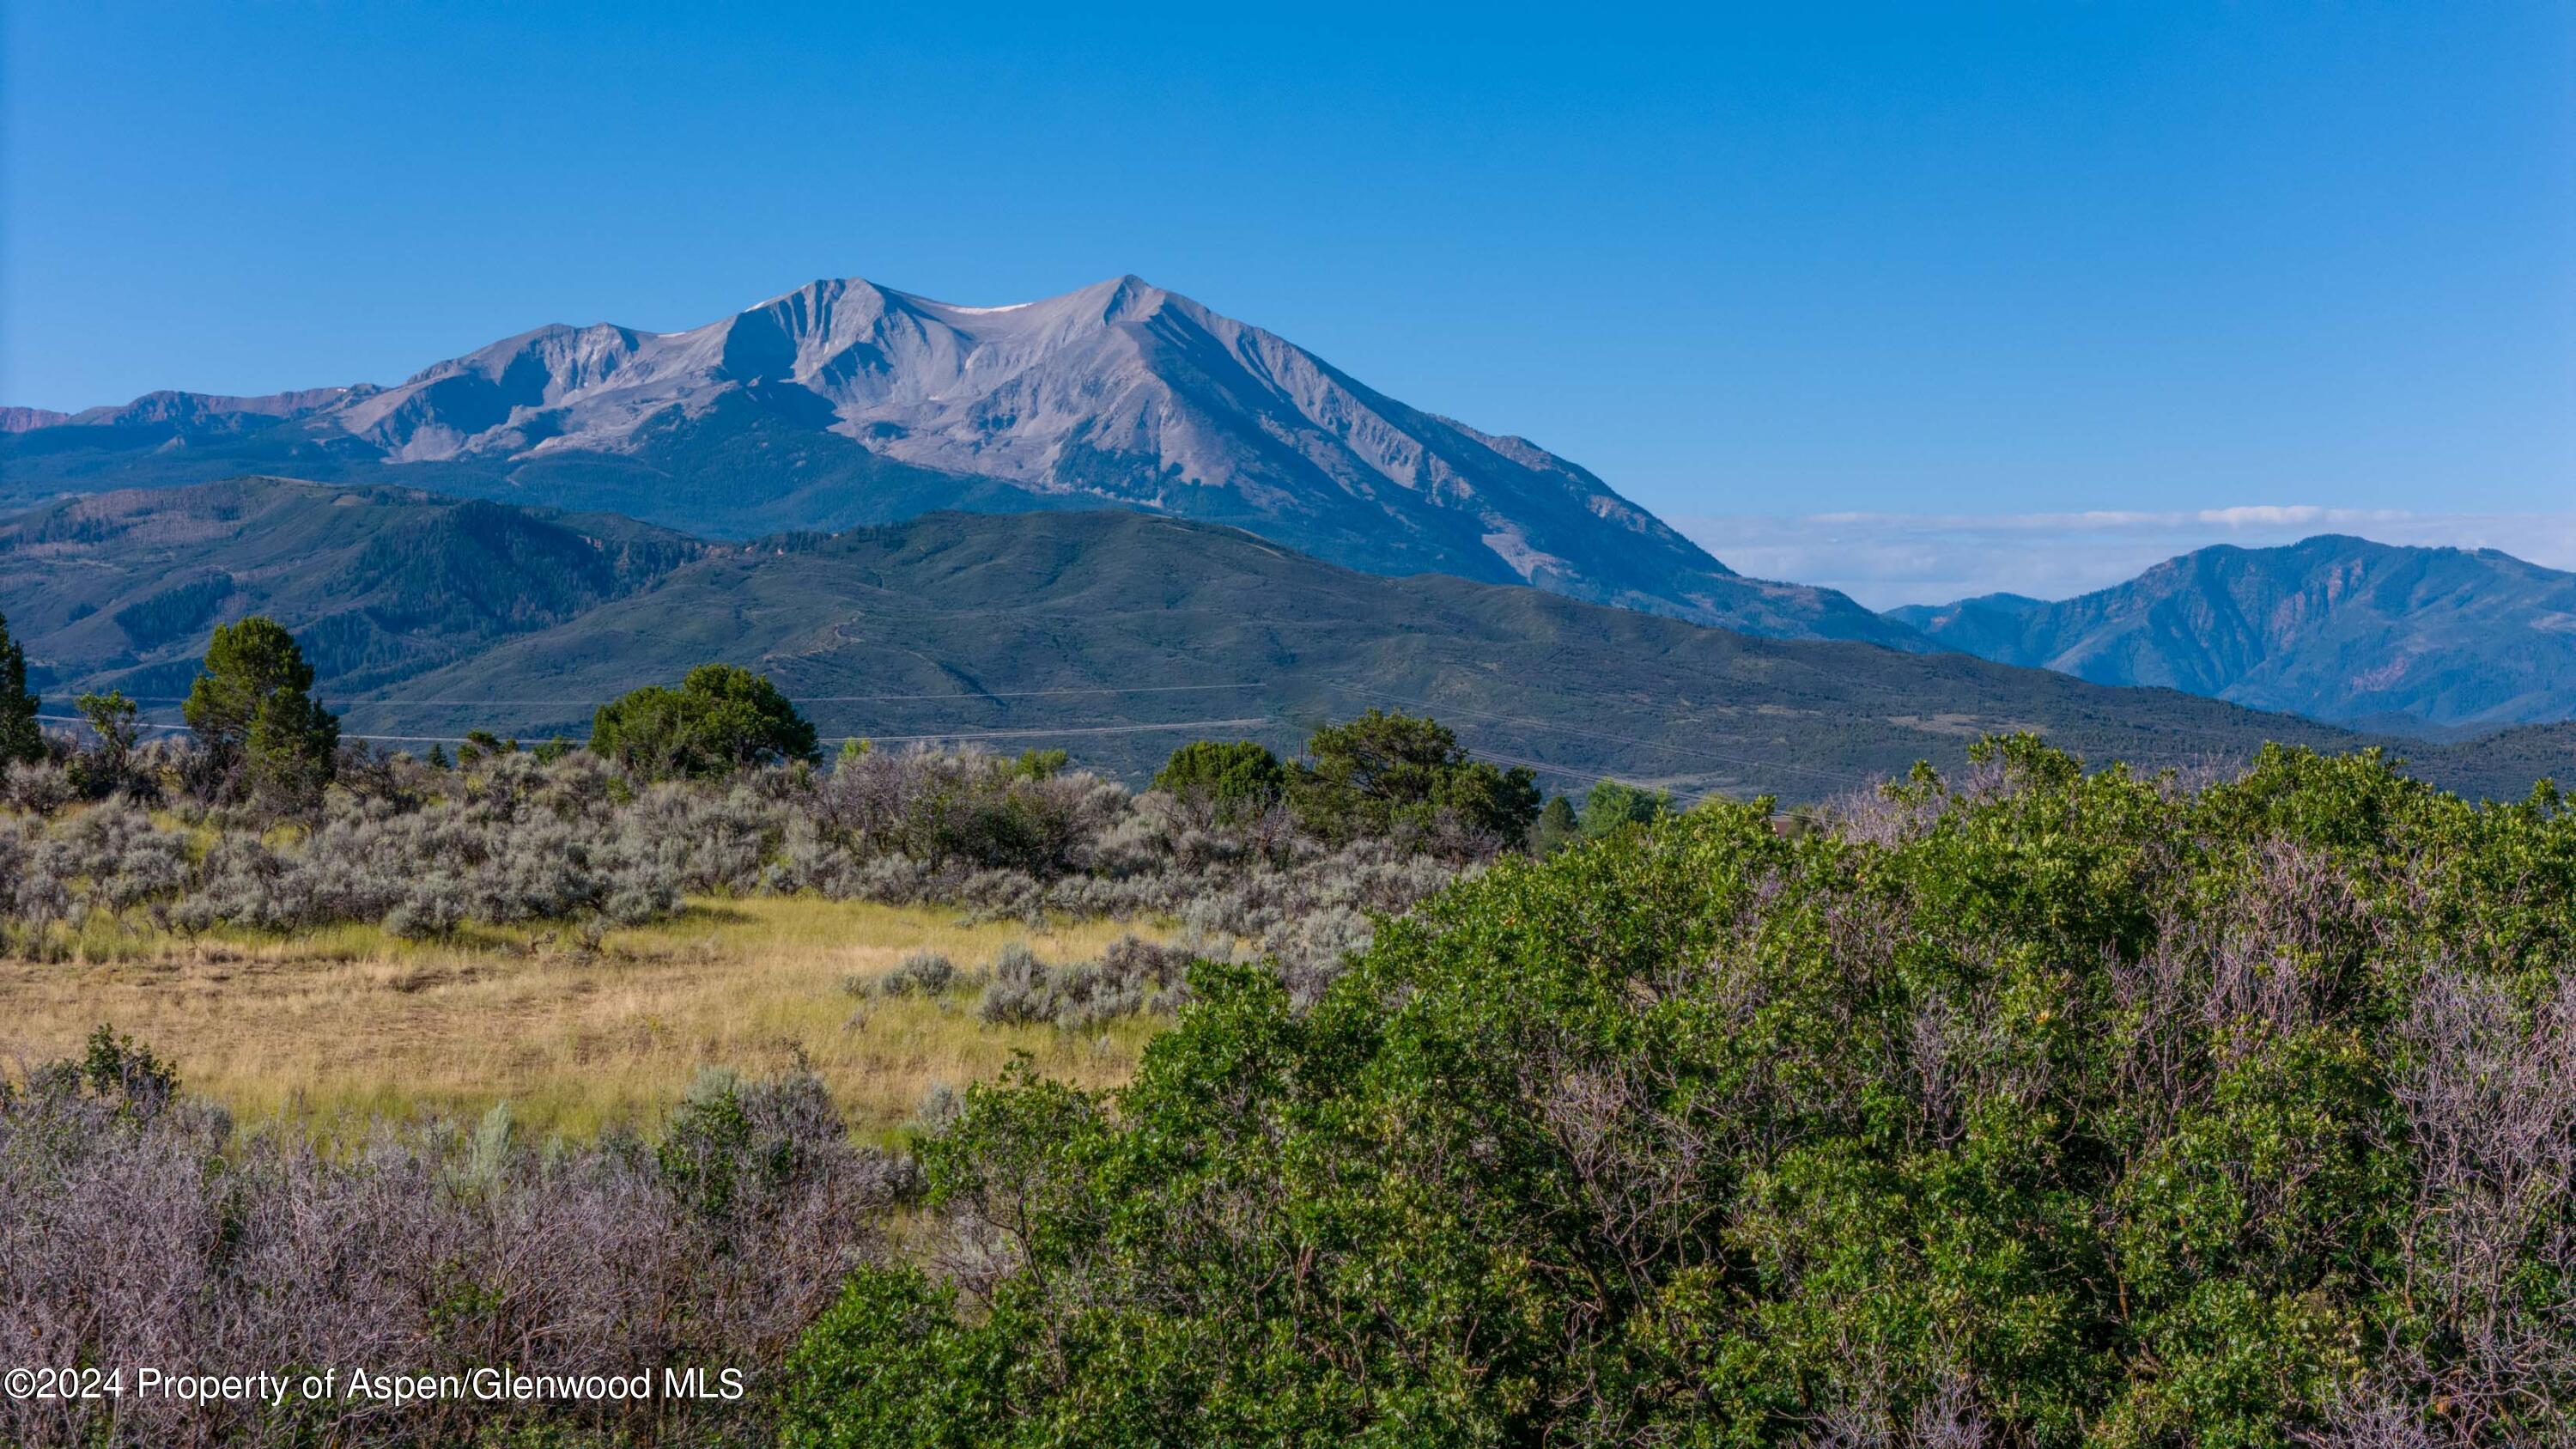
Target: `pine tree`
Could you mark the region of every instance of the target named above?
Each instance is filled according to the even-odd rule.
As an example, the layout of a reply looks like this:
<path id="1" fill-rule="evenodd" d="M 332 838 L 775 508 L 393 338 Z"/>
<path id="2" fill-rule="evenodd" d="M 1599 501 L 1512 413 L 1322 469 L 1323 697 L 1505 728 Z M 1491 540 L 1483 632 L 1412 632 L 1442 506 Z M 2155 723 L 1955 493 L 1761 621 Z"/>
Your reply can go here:
<path id="1" fill-rule="evenodd" d="M 0 616 L 0 765 L 41 760 L 46 752 L 38 718 L 39 698 L 27 689 L 27 673 L 24 650 L 11 636 L 5 616 Z"/>
<path id="2" fill-rule="evenodd" d="M 232 801 L 253 800 L 270 809 L 293 812 L 317 806 L 336 769 L 338 718 L 320 707 L 309 694 L 315 674 L 290 633 L 267 617 L 251 616 L 215 630 L 200 673 L 182 712 L 211 766 L 217 797 Z"/>

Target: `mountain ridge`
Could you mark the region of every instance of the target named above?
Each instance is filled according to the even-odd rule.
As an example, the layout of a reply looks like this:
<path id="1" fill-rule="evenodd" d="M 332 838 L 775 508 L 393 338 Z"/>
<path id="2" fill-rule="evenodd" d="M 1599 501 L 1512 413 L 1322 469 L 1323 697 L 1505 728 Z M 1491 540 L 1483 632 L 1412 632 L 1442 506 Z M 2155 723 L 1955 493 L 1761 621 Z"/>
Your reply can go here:
<path id="1" fill-rule="evenodd" d="M 1314 724 L 1376 705 L 1438 715 L 1490 756 L 1539 763 L 1560 788 L 1603 774 L 1675 788 L 1813 800 L 1929 760 L 1953 769 L 1977 735 L 2031 728 L 2095 761 L 2188 767 L 2247 754 L 2266 739 L 2344 750 L 2385 740 L 2162 689 L 2117 689 L 1953 653 L 1906 653 L 1853 642 L 1771 640 L 1516 587 L 1427 575 L 1396 579 L 1337 567 L 1236 529 L 1138 512 L 935 513 L 892 524 L 731 544 L 683 539 L 629 520 L 544 513 L 400 488 L 251 479 L 64 502 L 0 524 L 0 599 L 53 695 L 122 686 L 169 717 L 207 632 L 224 618 L 268 610 L 309 643 L 325 697 L 357 733 L 580 735 L 599 701 L 713 658 L 762 669 L 800 700 L 826 735 L 984 739 L 1006 749 L 1061 743 L 1088 763 L 1139 779 L 1183 739 L 1248 736 L 1291 750 Z M 2540 773 L 2566 774 L 2568 729 L 2522 731 L 2507 746 L 2408 747 L 2429 777 L 2456 789 L 2519 796 Z M 520 601 L 524 579 L 556 579 L 544 598 Z M 221 573 L 222 591 L 184 591 Z M 128 636 L 158 624 L 150 649 Z"/>
<path id="2" fill-rule="evenodd" d="M 2346 723 L 2412 721 L 2425 732 L 2547 722 L 2576 718 L 2576 577 L 2496 551 L 2394 546 L 2349 535 L 2325 534 L 2273 549 L 2218 545 L 2170 558 L 2120 585 L 2055 603 L 1998 596 L 1892 610 L 1890 616 L 1941 644 L 2001 662 L 2055 669 L 2100 683 L 2163 685 L 2259 707 Z"/>
<path id="3" fill-rule="evenodd" d="M 253 471 L 393 481 L 532 504 L 601 508 L 692 532 L 747 536 L 782 528 L 873 524 L 945 503 L 997 512 L 1117 505 L 1239 527 L 1333 562 L 1391 576 L 1436 571 L 1783 637 L 1841 637 L 1921 649 L 1918 635 L 1831 590 L 1744 578 L 1586 470 L 1521 437 L 1479 430 L 1380 393 L 1282 337 L 1127 274 L 1040 301 L 997 307 L 958 306 L 854 278 L 817 280 L 703 326 L 663 334 L 607 323 L 542 326 L 430 366 L 395 385 L 312 389 L 255 399 L 164 393 L 4 435 L 10 472 L 64 491 Z"/>

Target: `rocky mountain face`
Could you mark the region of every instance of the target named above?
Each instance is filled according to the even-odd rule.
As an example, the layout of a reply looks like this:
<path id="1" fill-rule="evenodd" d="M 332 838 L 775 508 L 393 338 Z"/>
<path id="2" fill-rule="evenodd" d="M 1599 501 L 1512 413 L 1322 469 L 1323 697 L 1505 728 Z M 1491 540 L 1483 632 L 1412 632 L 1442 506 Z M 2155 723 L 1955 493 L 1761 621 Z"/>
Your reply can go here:
<path id="1" fill-rule="evenodd" d="M 2100 683 L 2161 685 L 2253 706 L 2364 726 L 2432 731 L 2576 719 L 2576 575 L 2543 568 L 2499 552 L 2389 546 L 2330 534 L 2280 548 L 2213 547 L 2172 559 L 2119 586 L 2053 604 L 2006 595 L 1894 610 L 1890 616 L 1948 647 L 2003 662 L 2052 668 Z"/>
<path id="2" fill-rule="evenodd" d="M 665 335 L 608 325 L 544 327 L 434 366 L 395 386 L 323 389 L 252 399 L 164 393 L 0 435 L 0 458 L 23 492 L 179 482 L 261 469 L 310 477 L 381 478 L 519 502 L 614 510 L 660 524 L 728 535 L 888 521 L 942 506 L 1014 512 L 1113 505 L 1235 526 L 1338 564 L 1381 574 L 1447 573 L 1776 636 L 1847 638 L 1921 648 L 1915 632 L 1830 590 L 1744 579 L 1582 468 L 1521 438 L 1488 434 L 1384 396 L 1286 340 L 1130 276 L 1008 308 L 956 306 L 854 280 L 819 281 L 706 326 Z"/>
<path id="3" fill-rule="evenodd" d="M 59 425 L 70 421 L 71 415 L 48 409 L 16 406 L 0 406 L 0 434 L 25 432 Z"/>

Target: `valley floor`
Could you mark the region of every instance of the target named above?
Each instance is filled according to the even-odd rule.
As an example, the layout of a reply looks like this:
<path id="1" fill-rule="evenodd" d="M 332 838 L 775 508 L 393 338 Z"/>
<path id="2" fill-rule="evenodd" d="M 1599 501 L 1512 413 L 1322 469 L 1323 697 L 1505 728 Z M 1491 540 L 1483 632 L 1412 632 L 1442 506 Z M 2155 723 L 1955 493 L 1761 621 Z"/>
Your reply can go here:
<path id="1" fill-rule="evenodd" d="M 1047 1075 L 1093 1087 L 1123 1083 L 1158 1022 L 1130 1017 L 1084 1033 L 980 1021 L 971 989 L 936 997 L 869 998 L 862 988 L 915 950 L 939 951 L 970 973 L 1015 941 L 1049 961 L 1092 958 L 1120 935 L 1160 936 L 1151 922 L 1085 922 L 1034 932 L 1017 922 L 964 924 L 954 908 L 893 906 L 802 897 L 693 898 L 682 915 L 654 926 L 609 932 L 588 948 L 569 929 L 468 927 L 449 942 L 409 943 L 371 926 L 193 939 L 93 924 L 62 961 L 0 958 L 0 1051 L 25 1064 L 69 1055 L 103 1021 L 174 1062 L 190 1091 L 226 1106 L 244 1126 L 281 1119 L 336 1137 L 379 1117 L 423 1111 L 470 1118 L 504 1099 L 524 1129 L 583 1137 L 613 1126 L 655 1124 L 706 1067 L 768 1074 L 801 1060 L 823 1078 L 861 1136 L 880 1140 L 899 1132 L 939 1085 L 957 1089 L 997 1073 L 1022 1051 Z"/>

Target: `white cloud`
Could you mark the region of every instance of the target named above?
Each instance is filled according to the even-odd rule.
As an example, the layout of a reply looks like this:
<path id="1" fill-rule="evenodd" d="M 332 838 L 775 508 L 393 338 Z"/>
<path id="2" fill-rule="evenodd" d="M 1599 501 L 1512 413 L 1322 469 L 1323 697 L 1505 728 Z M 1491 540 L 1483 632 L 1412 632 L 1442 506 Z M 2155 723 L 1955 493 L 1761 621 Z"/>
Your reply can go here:
<path id="1" fill-rule="evenodd" d="M 2099 511 L 2057 513 L 1920 515 L 1848 512 L 1800 516 L 1738 515 L 1677 518 L 1674 524 L 1730 566 L 1752 576 L 1834 586 L 1875 609 L 2002 591 L 2058 599 L 2117 584 L 2165 559 L 2209 545 L 2276 546 L 2323 533 L 2349 533 L 2392 544 L 2495 549 L 2547 566 L 2576 571 L 2576 514 L 2444 514 L 2267 504 L 2169 512 Z"/>

